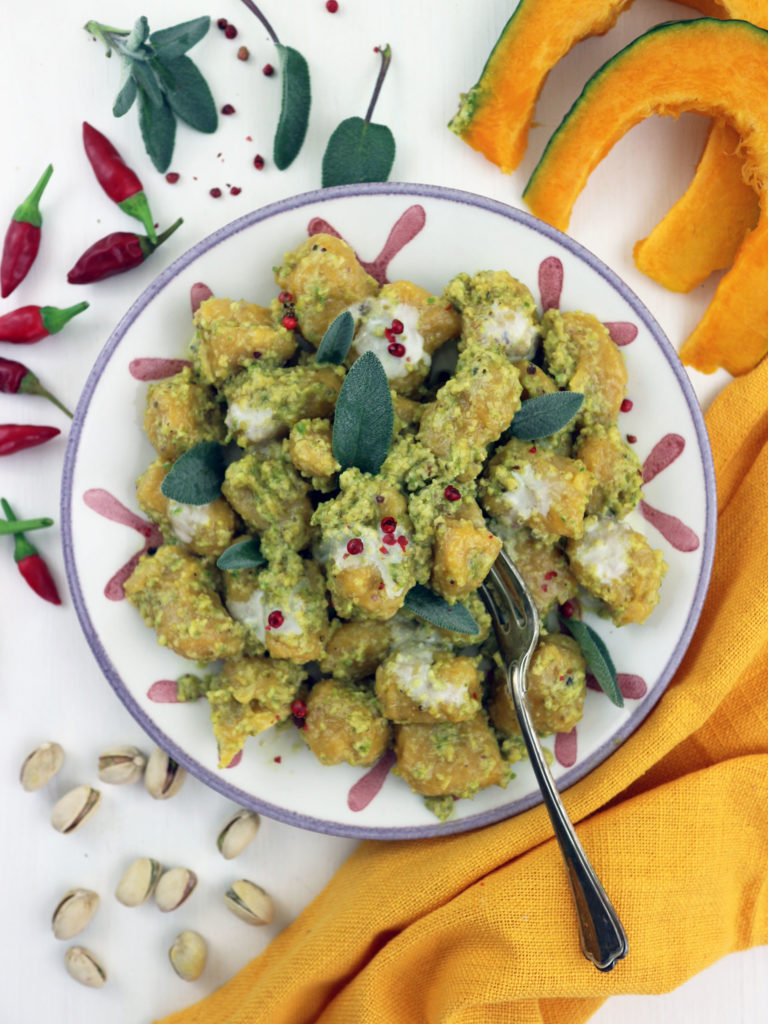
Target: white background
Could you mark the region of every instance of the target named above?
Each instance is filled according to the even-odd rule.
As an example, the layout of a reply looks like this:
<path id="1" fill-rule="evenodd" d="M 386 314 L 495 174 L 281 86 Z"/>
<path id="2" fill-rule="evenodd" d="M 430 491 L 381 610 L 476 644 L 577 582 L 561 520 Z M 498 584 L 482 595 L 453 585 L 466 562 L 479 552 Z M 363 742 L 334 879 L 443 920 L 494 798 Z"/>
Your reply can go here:
<path id="1" fill-rule="evenodd" d="M 627 13 L 607 36 L 580 44 L 552 73 L 542 95 L 525 162 L 508 178 L 446 130 L 461 91 L 472 85 L 513 6 L 512 0 L 390 0 L 382 5 L 342 0 L 337 15 L 326 13 L 323 0 L 265 0 L 264 7 L 282 41 L 303 51 L 311 66 L 314 103 L 306 144 L 292 167 L 280 173 L 271 165 L 271 141 L 279 106 L 280 81 L 259 72 L 276 54 L 265 31 L 240 2 L 227 0 L 212 10 L 179 0 L 161 0 L 145 7 L 154 30 L 203 14 L 227 18 L 239 28 L 238 40 L 229 41 L 214 27 L 191 54 L 210 82 L 219 107 L 230 102 L 237 110 L 209 137 L 180 127 L 172 167 L 182 178 L 172 187 L 152 168 L 140 142 L 135 110 L 119 121 L 110 115 L 120 69 L 81 28 L 89 18 L 126 29 L 145 10 L 123 0 L 96 2 L 39 0 L 6 10 L 0 53 L 0 227 L 49 162 L 56 168 L 43 202 L 44 234 L 40 255 L 29 277 L 0 307 L 0 314 L 27 303 L 67 306 L 86 297 L 92 307 L 59 334 L 31 347 L 0 345 L 0 354 L 25 362 L 72 408 L 93 361 L 122 314 L 160 270 L 204 235 L 254 207 L 320 186 L 320 161 L 329 134 L 343 117 L 363 114 L 379 67 L 373 46 L 390 42 L 394 59 L 374 118 L 391 126 L 398 144 L 392 179 L 439 184 L 475 191 L 520 206 L 522 188 L 546 140 L 592 70 L 648 26 L 693 12 L 665 0 L 646 0 Z M 51 566 L 65 601 L 61 608 L 44 604 L 27 588 L 12 565 L 10 540 L 0 538 L 0 803 L 2 815 L 0 866 L 0 1022 L 142 1024 L 204 996 L 249 960 L 311 900 L 353 848 L 354 841 L 305 833 L 266 819 L 255 842 L 236 861 L 225 862 L 215 848 L 216 834 L 235 807 L 190 778 L 174 800 L 156 803 L 139 787 L 103 787 L 102 808 L 82 830 L 65 838 L 50 827 L 48 816 L 56 798 L 76 783 L 95 782 L 97 754 L 118 743 L 150 744 L 109 689 L 82 635 L 66 588 L 58 525 L 32 537 Z M 673 296 L 635 272 L 630 250 L 675 200 L 692 173 L 706 126 L 704 119 L 688 115 L 676 121 L 653 119 L 633 129 L 596 171 L 574 214 L 570 232 L 623 276 L 653 312 L 677 348 L 713 294 L 711 281 L 688 296 Z M 163 228 L 181 214 L 186 223 L 146 264 L 122 277 L 80 288 L 66 284 L 66 272 L 86 246 L 102 235 L 135 226 L 100 192 L 79 141 L 83 119 L 104 131 L 143 178 L 155 217 Z M 729 957 L 669 995 L 614 997 L 594 1017 L 595 1024 L 760 1022 L 768 1001 L 768 952 L 763 949 Z M 62 429 L 61 439 L 0 461 L 0 491 L 23 517 L 58 513 L 60 478 L 68 420 L 40 398 L 0 395 L 0 422 L 52 423 Z M 76 885 L 97 890 L 103 905 L 81 940 L 103 957 L 111 980 L 100 993 L 77 986 L 62 969 L 65 945 L 52 937 L 49 915 L 62 894 Z M 195 869 L 201 881 L 185 908 L 166 916 L 151 905 L 128 911 L 111 894 L 126 864 L 142 854 Z M 249 877 L 271 891 L 278 910 L 272 927 L 251 930 L 222 907 L 221 891 L 237 877 Z M 197 928 L 210 940 L 211 958 L 203 978 L 191 985 L 176 979 L 167 961 L 167 948 L 182 928 Z M 23 793 L 17 775 L 24 756 L 45 738 L 59 740 L 68 756 L 58 779 L 39 793 Z M 728 377 L 691 375 L 705 407 Z M 234 57 L 242 43 L 252 52 L 245 64 Z M 267 166 L 259 173 L 251 162 L 262 153 Z M 223 188 L 220 200 L 209 196 L 212 187 Z"/>

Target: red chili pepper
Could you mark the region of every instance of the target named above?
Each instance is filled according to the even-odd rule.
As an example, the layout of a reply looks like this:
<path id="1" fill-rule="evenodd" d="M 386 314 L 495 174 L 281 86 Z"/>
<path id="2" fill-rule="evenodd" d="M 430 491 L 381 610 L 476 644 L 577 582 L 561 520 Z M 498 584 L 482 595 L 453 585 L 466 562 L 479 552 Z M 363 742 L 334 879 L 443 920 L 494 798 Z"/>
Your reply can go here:
<path id="1" fill-rule="evenodd" d="M 141 221 L 151 241 L 156 242 L 157 238 L 154 224 L 147 199 L 141 181 L 132 169 L 127 166 L 118 151 L 106 137 L 87 122 L 83 122 L 83 140 L 86 153 L 98 181 L 108 196 L 127 214 Z"/>
<path id="2" fill-rule="evenodd" d="M 53 604 L 60 605 L 61 601 L 55 584 L 47 566 L 33 545 L 24 537 L 23 533 L 16 533 L 15 538 L 14 559 L 22 576 L 37 595 Z M 0 501 L 6 517 L 9 522 L 17 522 L 16 518 L 7 501 L 3 497 Z"/>
<path id="3" fill-rule="evenodd" d="M 130 270 L 139 265 L 184 222 L 180 218 L 153 242 L 148 237 L 126 232 L 118 232 L 108 235 L 96 242 L 83 253 L 66 277 L 70 284 L 84 284 L 98 281 Z"/>
<path id="4" fill-rule="evenodd" d="M 3 298 L 7 297 L 27 275 L 37 255 L 40 243 L 42 219 L 39 207 L 39 201 L 53 171 L 53 166 L 49 165 L 28 197 L 18 206 L 13 215 L 5 237 L 2 258 L 0 262 L 0 293 Z"/>
<path id="5" fill-rule="evenodd" d="M 25 344 L 33 343 L 61 330 L 71 318 L 88 308 L 89 302 L 82 302 L 65 309 L 49 306 L 28 305 L 17 309 L 0 317 L 0 341 Z"/>
<path id="6" fill-rule="evenodd" d="M 19 362 L 0 357 L 0 392 L 12 394 L 30 394 L 47 398 L 72 419 L 72 414 L 60 401 L 41 385 L 39 378 L 28 368 L 23 364 Z"/>
<path id="7" fill-rule="evenodd" d="M 56 427 L 21 424 L 0 424 L 0 456 L 8 455 L 24 449 L 42 444 L 60 434 L 60 430 Z"/>

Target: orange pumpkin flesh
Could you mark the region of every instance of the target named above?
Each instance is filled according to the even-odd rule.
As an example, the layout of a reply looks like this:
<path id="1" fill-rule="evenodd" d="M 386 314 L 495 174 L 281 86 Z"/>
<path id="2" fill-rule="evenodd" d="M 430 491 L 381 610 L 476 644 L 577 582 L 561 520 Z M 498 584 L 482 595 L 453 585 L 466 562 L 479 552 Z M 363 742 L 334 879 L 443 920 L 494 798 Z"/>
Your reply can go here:
<path id="1" fill-rule="evenodd" d="M 724 275 L 705 314 L 679 352 L 683 362 L 707 374 L 722 366 L 735 375 L 748 371 L 768 352 L 768 159 L 768 33 L 743 21 L 698 20 L 665 24 L 647 32 L 606 63 L 590 80 L 550 141 L 523 194 L 534 215 L 566 231 L 574 203 L 592 171 L 614 145 L 630 128 L 652 114 L 676 116 L 689 110 L 729 120 L 742 139 L 745 178 L 760 196 L 760 220 L 738 249 L 732 268 Z"/>
<path id="2" fill-rule="evenodd" d="M 755 191 L 743 180 L 743 161 L 739 151 L 740 137 L 726 121 L 714 120 L 694 175 L 688 188 L 649 235 L 634 246 L 633 255 L 638 269 L 671 291 L 688 293 L 716 270 L 729 268 L 745 235 L 758 222 L 759 206 Z"/>

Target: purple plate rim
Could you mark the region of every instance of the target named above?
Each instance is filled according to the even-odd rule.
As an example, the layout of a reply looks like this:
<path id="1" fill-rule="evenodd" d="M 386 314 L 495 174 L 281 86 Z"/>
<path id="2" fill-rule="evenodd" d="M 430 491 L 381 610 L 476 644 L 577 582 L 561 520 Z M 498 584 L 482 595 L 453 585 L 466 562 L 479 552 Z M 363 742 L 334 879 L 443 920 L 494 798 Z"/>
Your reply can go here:
<path id="1" fill-rule="evenodd" d="M 420 183 L 388 182 L 339 186 L 302 193 L 262 206 L 219 228 L 186 251 L 157 276 L 129 308 L 110 335 L 94 363 L 77 405 L 65 453 L 60 502 L 64 561 L 67 580 L 81 628 L 101 670 L 124 706 L 151 738 L 200 781 L 229 799 L 288 825 L 341 837 L 389 840 L 432 838 L 473 830 L 513 817 L 541 803 L 541 795 L 536 791 L 498 807 L 453 821 L 400 828 L 377 828 L 320 819 L 277 806 L 244 791 L 201 765 L 168 737 L 140 707 L 117 672 L 91 620 L 80 586 L 74 551 L 71 522 L 73 480 L 83 425 L 92 397 L 106 367 L 132 322 L 173 279 L 203 254 L 234 235 L 266 219 L 313 204 L 324 204 L 350 197 L 393 195 L 442 200 L 476 207 L 512 220 L 552 240 L 588 265 L 614 288 L 648 329 L 669 364 L 684 397 L 694 425 L 705 484 L 705 522 L 700 571 L 685 626 L 652 691 L 613 735 L 573 768 L 557 778 L 560 792 L 582 779 L 604 761 L 643 723 L 660 699 L 689 644 L 699 618 L 711 576 L 716 534 L 716 493 L 713 461 L 703 414 L 688 377 L 674 349 L 655 318 L 631 288 L 599 258 L 580 243 L 523 210 L 491 198 L 463 190 Z"/>

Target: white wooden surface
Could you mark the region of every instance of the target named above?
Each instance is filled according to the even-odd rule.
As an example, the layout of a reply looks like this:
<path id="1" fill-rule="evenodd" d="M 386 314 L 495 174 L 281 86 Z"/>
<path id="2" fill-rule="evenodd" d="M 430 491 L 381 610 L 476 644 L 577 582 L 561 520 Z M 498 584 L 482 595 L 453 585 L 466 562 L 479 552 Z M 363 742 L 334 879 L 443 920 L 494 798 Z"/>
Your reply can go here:
<path id="1" fill-rule="evenodd" d="M 203 14 L 230 19 L 240 30 L 235 43 L 214 29 L 192 54 L 209 78 L 219 105 L 230 102 L 237 110 L 211 138 L 180 129 L 173 166 L 183 178 L 171 187 L 152 169 L 139 141 L 135 112 L 116 122 L 110 112 L 119 70 L 81 28 L 89 18 L 126 28 L 145 10 L 125 0 L 5 2 L 0 52 L 0 221 L 2 225 L 50 160 L 56 169 L 44 201 L 44 242 L 34 271 L 0 311 L 31 303 L 65 306 L 85 296 L 92 308 L 62 334 L 25 349 L 2 345 L 2 354 L 25 362 L 72 407 L 92 362 L 121 315 L 157 272 L 206 233 L 253 207 L 320 185 L 320 158 L 331 130 L 344 116 L 363 114 L 378 67 L 373 45 L 390 42 L 395 57 L 375 115 L 395 132 L 399 151 L 391 178 L 456 186 L 520 205 L 522 187 L 546 139 L 592 70 L 647 26 L 692 12 L 665 0 L 646 0 L 624 15 L 612 33 L 578 46 L 552 74 L 542 97 L 528 155 L 520 170 L 507 179 L 445 129 L 461 91 L 472 84 L 513 5 L 512 0 L 391 0 L 381 5 L 341 0 L 338 14 L 327 14 L 323 0 L 263 0 L 281 39 L 305 52 L 312 70 L 314 105 L 307 143 L 294 165 L 282 174 L 271 166 L 271 139 L 278 109 L 279 83 L 258 70 L 276 56 L 266 34 L 240 2 L 224 0 L 213 10 L 174 0 L 145 5 L 153 29 Z M 10 543 L 2 538 L 0 568 L 0 1020 L 22 1024 L 108 1020 L 113 1024 L 144 1024 L 203 996 L 245 963 L 318 892 L 355 845 L 349 840 L 304 833 L 269 820 L 243 857 L 227 864 L 214 848 L 215 835 L 233 807 L 193 779 L 166 805 L 153 802 L 139 787 L 106 790 L 99 814 L 82 831 L 63 838 L 47 822 L 52 803 L 68 786 L 95 779 L 95 759 L 115 742 L 150 746 L 103 679 L 82 636 L 65 585 L 58 527 L 35 537 L 65 595 L 63 608 L 48 607 L 25 587 L 10 561 Z M 673 201 L 692 171 L 705 126 L 701 118 L 645 122 L 620 143 L 596 172 L 574 215 L 571 232 L 628 280 L 678 346 L 712 295 L 709 283 L 687 297 L 669 295 L 634 271 L 630 249 Z M 98 236 L 133 226 L 98 189 L 82 151 L 79 135 L 84 118 L 108 133 L 144 180 L 156 218 L 164 224 L 183 214 L 186 224 L 152 260 L 130 274 L 77 291 L 64 276 L 80 252 Z M 760 1024 L 768 1004 L 768 951 L 763 949 L 729 957 L 669 995 L 613 998 L 593 1018 L 596 1024 L 723 1024 Z M 57 514 L 67 420 L 41 399 L 0 396 L 0 422 L 49 422 L 62 428 L 62 440 L 0 461 L 0 490 L 24 515 Z M 63 892 L 75 886 L 92 887 L 102 894 L 102 909 L 81 940 L 104 957 L 111 979 L 100 993 L 78 987 L 63 971 L 64 946 L 50 934 L 50 913 Z M 111 897 L 116 882 L 129 860 L 145 854 L 196 870 L 201 880 L 193 899 L 173 916 L 150 907 L 129 911 Z M 238 876 L 252 877 L 275 895 L 277 919 L 267 930 L 247 929 L 221 906 L 221 888 Z M 60 778 L 43 792 L 24 794 L 17 780 L 22 758 L 43 739 L 57 739 L 68 753 Z M 174 977 L 165 952 L 179 929 L 201 930 L 211 942 L 211 961 L 202 979 L 190 986 Z M 704 406 L 725 380 L 725 374 L 693 379 Z M 240 196 L 209 197 L 211 186 L 240 185 Z M 249 63 L 234 58 L 240 43 L 252 50 Z M 268 159 L 261 173 L 251 165 L 257 151 Z"/>

